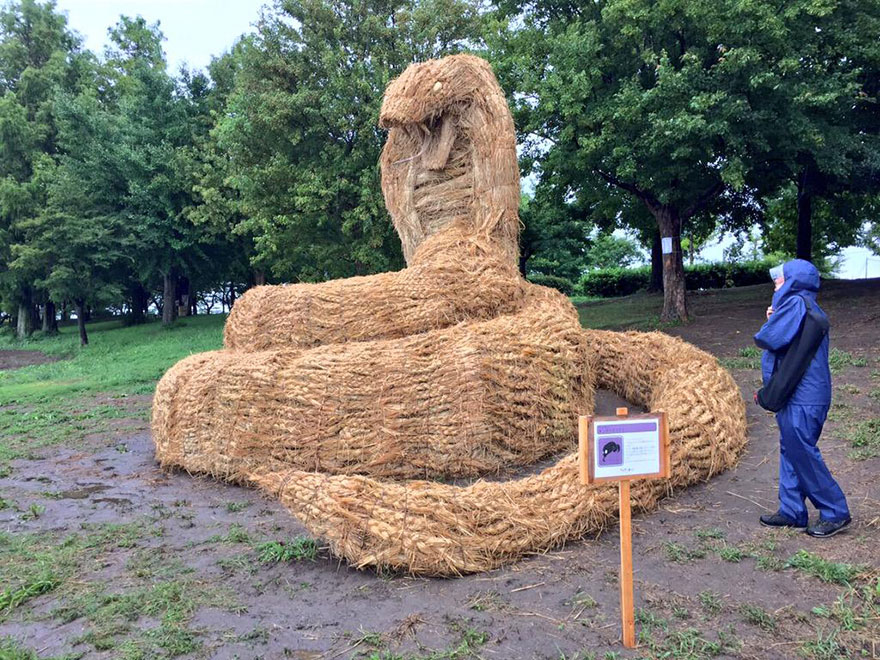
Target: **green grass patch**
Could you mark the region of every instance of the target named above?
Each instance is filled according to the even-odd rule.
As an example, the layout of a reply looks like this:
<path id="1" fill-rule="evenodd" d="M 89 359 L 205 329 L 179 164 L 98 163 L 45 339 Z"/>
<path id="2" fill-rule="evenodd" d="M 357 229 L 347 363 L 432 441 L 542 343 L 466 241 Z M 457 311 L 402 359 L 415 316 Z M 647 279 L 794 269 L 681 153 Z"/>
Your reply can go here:
<path id="1" fill-rule="evenodd" d="M 789 559 L 786 565 L 818 578 L 823 582 L 840 584 L 849 586 L 857 576 L 863 572 L 865 568 L 845 563 L 832 562 L 805 550 L 800 550 Z"/>
<path id="2" fill-rule="evenodd" d="M 700 593 L 698 597 L 700 604 L 704 611 L 711 615 L 716 615 L 721 612 L 723 605 L 720 596 L 713 592 L 707 590 Z"/>
<path id="3" fill-rule="evenodd" d="M 256 548 L 260 563 L 277 563 L 304 560 L 314 561 L 318 554 L 318 546 L 316 540 L 306 537 L 297 537 L 288 542 L 270 541 L 259 544 Z"/>
<path id="4" fill-rule="evenodd" d="M 20 644 L 17 640 L 10 636 L 0 637 L 0 660 L 78 660 L 83 657 L 81 653 L 60 656 L 51 656 L 40 655 L 35 651 L 27 648 Z"/>
<path id="5" fill-rule="evenodd" d="M 839 643 L 837 638 L 839 631 L 836 629 L 826 633 L 822 631 L 818 631 L 816 639 L 806 641 L 800 647 L 800 652 L 802 656 L 812 660 L 837 660 L 850 657 L 845 648 Z"/>
<path id="6" fill-rule="evenodd" d="M 867 366 L 867 360 L 863 357 L 857 357 L 848 352 L 836 348 L 832 348 L 829 353 L 829 363 L 832 373 L 837 373 L 849 366 L 862 367 Z"/>
<path id="7" fill-rule="evenodd" d="M 633 295 L 619 298 L 601 299 L 578 304 L 577 308 L 581 324 L 585 327 L 595 329 L 629 329 L 652 330 L 657 329 L 660 325 L 659 315 L 662 309 L 663 298 L 662 294 L 637 293 Z"/>
<path id="8" fill-rule="evenodd" d="M 681 544 L 673 542 L 667 542 L 662 545 L 667 559 L 676 563 L 687 563 L 696 559 L 704 558 L 706 554 L 705 550 L 701 548 L 689 548 Z"/>
<path id="9" fill-rule="evenodd" d="M 766 631 L 773 631 L 776 627 L 776 622 L 772 615 L 758 605 L 750 604 L 744 604 L 740 606 L 739 611 L 745 621 Z"/>
<path id="10" fill-rule="evenodd" d="M 107 392 L 118 394 L 140 394 L 152 392 L 157 381 L 168 368 L 186 355 L 221 348 L 224 315 L 189 317 L 169 329 L 165 329 L 157 322 L 124 328 L 119 321 L 97 323 L 89 326 L 90 344 L 80 348 L 76 327 L 64 327 L 57 336 L 22 342 L 0 337 L 0 349 L 35 350 L 63 358 L 59 361 L 0 372 L 0 406 L 16 403 L 31 403 L 59 397 Z"/>
<path id="11" fill-rule="evenodd" d="M 728 369 L 759 369 L 761 365 L 761 359 L 762 351 L 756 347 L 752 346 L 741 348 L 736 356 L 719 359 L 720 364 Z"/>
<path id="12" fill-rule="evenodd" d="M 694 628 L 669 632 L 660 642 L 648 638 L 647 645 L 653 658 L 672 658 L 680 660 L 702 660 L 716 657 L 722 655 L 734 655 L 741 645 L 731 632 L 724 630 L 717 632 L 717 639 L 708 639 L 704 633 Z"/>
<path id="13" fill-rule="evenodd" d="M 849 453 L 849 457 L 854 460 L 866 460 L 872 458 L 880 457 L 880 418 L 873 418 L 856 423 L 848 432 L 848 439 L 853 450 Z"/>

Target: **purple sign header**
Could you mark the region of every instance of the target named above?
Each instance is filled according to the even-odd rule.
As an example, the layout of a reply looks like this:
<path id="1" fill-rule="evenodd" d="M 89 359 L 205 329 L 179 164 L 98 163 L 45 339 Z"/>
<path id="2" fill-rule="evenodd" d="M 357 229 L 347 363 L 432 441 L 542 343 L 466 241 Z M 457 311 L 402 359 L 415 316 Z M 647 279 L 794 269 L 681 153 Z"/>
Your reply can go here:
<path id="1" fill-rule="evenodd" d="M 644 422 L 628 424 L 609 424 L 597 425 L 596 435 L 609 434 L 619 434 L 643 432 L 653 432 L 657 431 L 657 422 Z"/>

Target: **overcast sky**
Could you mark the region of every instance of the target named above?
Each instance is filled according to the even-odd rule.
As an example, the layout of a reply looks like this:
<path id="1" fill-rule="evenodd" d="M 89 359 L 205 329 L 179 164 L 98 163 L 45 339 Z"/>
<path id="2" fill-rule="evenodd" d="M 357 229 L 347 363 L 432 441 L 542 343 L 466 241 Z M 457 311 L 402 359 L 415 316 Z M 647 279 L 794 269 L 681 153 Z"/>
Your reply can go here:
<path id="1" fill-rule="evenodd" d="M 134 17 L 140 15 L 151 24 L 158 21 L 166 40 L 164 44 L 170 72 L 176 73 L 182 63 L 186 63 L 192 68 L 205 68 L 213 57 L 227 51 L 239 36 L 253 30 L 252 25 L 258 19 L 260 8 L 269 0 L 57 0 L 57 8 L 68 15 L 69 26 L 84 37 L 86 47 L 101 55 L 107 42 L 107 30 L 116 23 L 122 14 Z"/>

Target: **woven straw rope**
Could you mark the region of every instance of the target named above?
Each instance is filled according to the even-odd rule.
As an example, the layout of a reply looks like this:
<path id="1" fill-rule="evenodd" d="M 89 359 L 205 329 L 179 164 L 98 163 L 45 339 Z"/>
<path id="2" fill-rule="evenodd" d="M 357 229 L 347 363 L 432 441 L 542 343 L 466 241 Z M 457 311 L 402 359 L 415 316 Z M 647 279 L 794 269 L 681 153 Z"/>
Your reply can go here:
<path id="1" fill-rule="evenodd" d="M 275 495 L 316 534 L 329 540 L 334 551 L 358 566 L 386 566 L 422 574 L 449 575 L 485 570 L 601 528 L 617 511 L 612 487 L 584 488 L 578 482 L 575 456 L 568 454 L 538 475 L 458 486 L 426 480 L 502 475 L 574 446 L 577 415 L 592 411 L 593 386 L 609 388 L 634 403 L 669 412 L 673 477 L 668 483 L 640 482 L 632 489 L 637 508 L 648 510 L 667 491 L 704 479 L 734 464 L 745 442 L 744 407 L 734 382 L 711 356 L 669 336 L 582 332 L 574 307 L 559 293 L 526 283 L 517 272 L 519 182 L 512 118 L 488 63 L 467 55 L 413 65 L 388 87 L 379 122 L 391 130 L 381 159 L 383 192 L 409 266 L 403 271 L 325 283 L 251 289 L 236 305 L 226 325 L 224 350 L 192 356 L 172 367 L 159 383 L 154 400 L 153 427 L 157 456 L 163 465 L 258 484 Z"/>

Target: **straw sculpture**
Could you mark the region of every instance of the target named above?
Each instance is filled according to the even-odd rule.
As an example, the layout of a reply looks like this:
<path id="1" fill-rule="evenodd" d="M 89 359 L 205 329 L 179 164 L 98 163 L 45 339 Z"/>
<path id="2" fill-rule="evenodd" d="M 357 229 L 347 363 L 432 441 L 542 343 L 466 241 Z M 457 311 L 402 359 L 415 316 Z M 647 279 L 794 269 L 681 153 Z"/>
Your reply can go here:
<path id="1" fill-rule="evenodd" d="M 735 383 L 710 355 L 667 335 L 582 331 L 575 308 L 560 293 L 527 283 L 517 272 L 519 182 L 513 123 L 503 95 L 486 61 L 461 55 L 411 66 L 387 88 L 379 121 L 390 132 L 381 159 L 383 193 L 408 263 L 403 271 L 316 284 L 256 287 L 237 303 L 227 322 L 223 350 L 191 356 L 171 368 L 156 387 L 152 424 L 158 459 L 163 465 L 259 486 L 276 496 L 316 535 L 329 541 L 332 551 L 357 566 L 383 566 L 427 575 L 453 575 L 486 570 L 602 528 L 616 514 L 617 494 L 613 487 L 581 487 L 575 457 L 577 415 L 592 411 L 594 387 L 611 389 L 635 404 L 668 412 L 672 445 L 672 479 L 634 483 L 636 509 L 650 510 L 665 493 L 707 478 L 734 464 L 745 442 L 745 410 Z M 555 456 L 555 463 L 537 474 L 520 475 L 537 461 Z M 473 483 L 447 483 L 477 477 Z"/>

